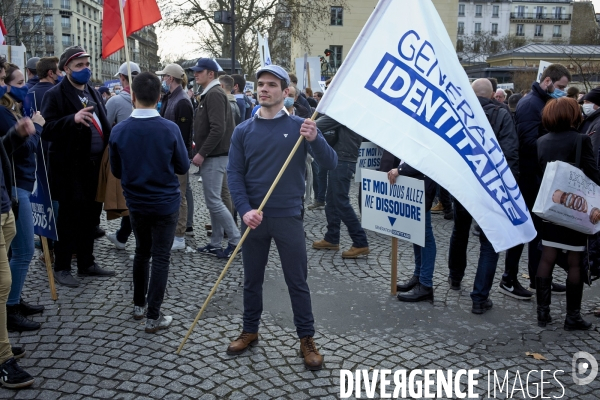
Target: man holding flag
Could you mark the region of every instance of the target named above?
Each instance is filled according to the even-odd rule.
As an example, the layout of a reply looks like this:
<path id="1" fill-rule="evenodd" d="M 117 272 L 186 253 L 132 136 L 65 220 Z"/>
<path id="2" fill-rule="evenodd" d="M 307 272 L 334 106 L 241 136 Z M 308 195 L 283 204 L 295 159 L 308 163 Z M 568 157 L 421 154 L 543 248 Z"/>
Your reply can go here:
<path id="1" fill-rule="evenodd" d="M 237 210 L 243 219 L 242 230 L 252 229 L 242 247 L 244 271 L 244 301 L 243 330 L 237 339 L 231 343 L 227 350 L 230 355 L 241 354 L 258 342 L 258 329 L 263 307 L 262 296 L 265 269 L 272 240 L 274 239 L 281 259 L 282 268 L 290 296 L 297 333 L 301 343 L 300 349 L 307 369 L 321 370 L 323 359 L 313 340 L 315 331 L 310 292 L 307 282 L 307 260 L 303 222 L 301 216 L 307 153 L 311 152 L 321 167 L 331 170 L 337 166 L 337 155 L 319 132 L 314 121 L 289 115 L 284 106 L 284 100 L 287 96 L 290 79 L 286 71 L 278 66 L 270 65 L 262 68 L 256 73 L 260 108 L 252 119 L 236 127 L 232 138 L 227 169 L 228 184 Z M 281 179 L 261 212 L 257 210 L 299 137 L 300 134 L 306 139 L 291 160 Z"/>

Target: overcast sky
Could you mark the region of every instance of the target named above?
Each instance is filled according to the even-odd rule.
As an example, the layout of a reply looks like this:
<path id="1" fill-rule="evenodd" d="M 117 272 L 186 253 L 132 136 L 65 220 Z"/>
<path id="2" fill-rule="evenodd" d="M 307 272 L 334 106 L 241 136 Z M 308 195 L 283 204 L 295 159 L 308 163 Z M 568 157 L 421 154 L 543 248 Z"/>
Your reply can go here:
<path id="1" fill-rule="evenodd" d="M 157 32 L 159 47 L 159 55 L 162 59 L 167 58 L 173 60 L 182 57 L 186 59 L 196 58 L 207 55 L 200 52 L 194 49 L 195 46 L 189 43 L 193 40 L 193 30 L 186 28 L 171 29 L 167 31 L 164 31 L 157 27 Z M 600 0 L 592 0 L 596 13 L 600 13 Z"/>

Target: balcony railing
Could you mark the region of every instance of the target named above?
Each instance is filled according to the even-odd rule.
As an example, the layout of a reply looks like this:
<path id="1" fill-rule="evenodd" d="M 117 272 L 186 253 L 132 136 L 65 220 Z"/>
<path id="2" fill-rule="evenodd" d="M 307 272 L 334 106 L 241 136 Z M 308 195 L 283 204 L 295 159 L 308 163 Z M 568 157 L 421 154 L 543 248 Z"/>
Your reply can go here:
<path id="1" fill-rule="evenodd" d="M 458 30 L 457 34 L 460 35 L 464 35 L 464 28 L 462 29 L 458 29 Z"/>
<path id="2" fill-rule="evenodd" d="M 562 34 L 560 33 L 554 33 L 553 36 L 554 38 L 558 38 L 562 37 Z"/>
<path id="3" fill-rule="evenodd" d="M 73 46 L 73 41 L 70 40 L 68 41 L 63 40 L 62 43 L 63 47 L 68 47 Z"/>
<path id="4" fill-rule="evenodd" d="M 516 36 L 524 36 L 524 32 L 516 32 Z"/>
<path id="5" fill-rule="evenodd" d="M 534 37 L 543 37 L 543 33 L 534 33 Z"/>
<path id="6" fill-rule="evenodd" d="M 520 13 L 510 13 L 510 20 L 517 19 L 542 20 L 562 20 L 567 21 L 571 20 L 571 14 L 567 14 L 537 13 Z"/>

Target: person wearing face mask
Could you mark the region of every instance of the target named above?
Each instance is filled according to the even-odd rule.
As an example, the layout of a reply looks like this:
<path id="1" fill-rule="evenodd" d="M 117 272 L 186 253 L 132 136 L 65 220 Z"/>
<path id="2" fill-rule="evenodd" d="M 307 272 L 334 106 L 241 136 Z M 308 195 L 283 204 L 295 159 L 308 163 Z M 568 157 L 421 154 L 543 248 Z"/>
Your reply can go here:
<path id="1" fill-rule="evenodd" d="M 81 283 L 71 275 L 71 262 L 73 254 L 77 254 L 78 275 L 87 276 L 114 276 L 115 272 L 101 268 L 96 262 L 93 254 L 95 229 L 103 205 L 95 200 L 102 154 L 108 142 L 111 126 L 106 116 L 106 111 L 99 93 L 88 83 L 91 77 L 90 56 L 81 46 L 73 46 L 68 48 L 61 54 L 58 66 L 60 70 L 66 72 L 66 78 L 53 88 L 47 91 L 44 97 L 41 111 L 46 120 L 41 139 L 50 141 L 49 162 L 50 189 L 54 199 L 59 201 L 59 211 L 57 219 L 57 230 L 60 238 L 55 247 L 55 278 L 58 283 L 67 287 L 78 287 Z"/>
<path id="2" fill-rule="evenodd" d="M 593 149 L 593 153 L 597 164 L 598 164 L 600 145 L 600 118 L 598 118 L 600 115 L 600 87 L 593 89 L 583 97 L 583 103 L 582 108 L 584 116 L 584 120 L 578 129 L 580 133 L 587 134 L 591 138 Z"/>
<path id="3" fill-rule="evenodd" d="M 175 123 L 179 128 L 188 153 L 188 157 L 191 158 L 192 138 L 193 133 L 192 126 L 194 111 L 191 101 L 184 88 L 187 84 L 187 79 L 185 76 L 185 72 L 181 66 L 177 64 L 169 64 L 161 71 L 157 71 L 156 74 L 162 77 L 162 88 L 168 92 L 163 98 L 160 113 L 162 117 Z M 185 237 L 187 228 L 188 204 L 188 200 L 184 194 L 181 199 L 179 218 L 171 251 L 186 249 Z M 187 190 L 189 176 L 188 172 L 182 175 L 178 175 L 181 193 L 185 194 Z"/>
<path id="4" fill-rule="evenodd" d="M 571 75 L 567 68 L 560 64 L 551 64 L 544 70 L 539 83 L 534 81 L 530 92 L 518 102 L 515 113 L 515 124 L 519 140 L 519 176 L 518 183 L 528 208 L 532 210 L 540 187 L 542 176 L 539 171 L 537 140 L 548 132 L 542 124 L 542 111 L 549 99 L 566 96 L 565 90 L 571 79 Z M 538 234 L 528 245 L 528 268 L 531 290 L 535 290 L 535 279 L 541 255 L 539 246 L 541 238 L 539 234 L 541 230 L 541 219 L 536 215 L 532 213 L 532 218 Z M 508 250 L 506 255 L 505 270 L 502 279 L 508 284 L 517 280 L 519 264 L 524 245 L 518 245 Z M 556 294 L 565 294 L 566 286 L 552 281 L 552 292 Z"/>
<path id="5" fill-rule="evenodd" d="M 21 294 L 30 264 L 34 254 L 34 230 L 33 216 L 29 199 L 33 190 L 36 177 L 36 154 L 44 121 L 39 112 L 31 116 L 35 127 L 35 134 L 26 137 L 17 134 L 9 135 L 10 129 L 23 117 L 22 110 L 22 104 L 28 91 L 23 74 L 16 65 L 8 64 L 4 81 L 5 85 L 10 89 L 0 100 L 0 134 L 5 149 L 12 162 L 16 181 L 11 189 L 13 196 L 17 198 L 21 212 L 16 217 L 16 233 L 11 246 L 12 254 L 10 265 L 12 280 L 11 290 L 6 304 L 7 316 L 7 326 L 9 331 L 29 331 L 36 330 L 41 327 L 40 323 L 30 320 L 26 316 L 42 312 L 45 307 L 26 304 L 21 298 Z"/>

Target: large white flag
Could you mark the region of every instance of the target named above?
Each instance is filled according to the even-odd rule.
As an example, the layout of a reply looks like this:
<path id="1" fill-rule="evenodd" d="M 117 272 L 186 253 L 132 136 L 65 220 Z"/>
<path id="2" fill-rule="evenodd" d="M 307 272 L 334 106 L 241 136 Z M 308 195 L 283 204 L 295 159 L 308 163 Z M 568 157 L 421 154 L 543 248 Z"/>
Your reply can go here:
<path id="1" fill-rule="evenodd" d="M 268 38 L 261 35 L 260 32 L 257 32 L 258 38 L 258 44 L 260 57 L 261 67 L 272 64 L 269 47 L 268 44 Z"/>
<path id="2" fill-rule="evenodd" d="M 431 0 L 380 0 L 318 106 L 317 111 L 332 117 L 427 175 L 444 187 L 463 205 L 477 221 L 497 252 L 534 239 L 536 233 L 521 193 L 480 104 L 458 59 L 453 45 Z M 398 15 L 411 15 L 399 23 Z"/>

